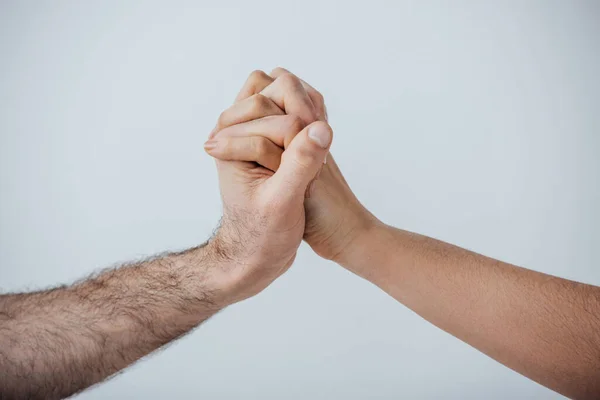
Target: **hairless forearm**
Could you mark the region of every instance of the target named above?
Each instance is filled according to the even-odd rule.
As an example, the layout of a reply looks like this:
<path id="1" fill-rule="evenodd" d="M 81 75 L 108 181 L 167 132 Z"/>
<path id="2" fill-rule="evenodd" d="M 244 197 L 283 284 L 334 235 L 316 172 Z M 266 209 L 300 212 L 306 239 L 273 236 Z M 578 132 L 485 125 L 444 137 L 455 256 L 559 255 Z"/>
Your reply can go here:
<path id="1" fill-rule="evenodd" d="M 574 282 L 507 264 L 431 238 L 381 225 L 377 225 L 361 239 L 356 241 L 338 262 L 355 273 L 371 281 L 424 318 L 509 367 L 550 388 L 568 396 L 580 399 L 600 397 L 600 287 Z"/>
<path id="2" fill-rule="evenodd" d="M 71 395 L 107 378 L 163 345 L 183 335 L 218 311 L 221 306 L 215 300 L 219 290 L 210 282 L 208 270 L 218 261 L 205 245 L 184 252 L 168 254 L 145 261 L 102 272 L 96 276 L 72 285 L 33 293 L 0 295 L 0 395 L 1 399 L 57 399 Z"/>

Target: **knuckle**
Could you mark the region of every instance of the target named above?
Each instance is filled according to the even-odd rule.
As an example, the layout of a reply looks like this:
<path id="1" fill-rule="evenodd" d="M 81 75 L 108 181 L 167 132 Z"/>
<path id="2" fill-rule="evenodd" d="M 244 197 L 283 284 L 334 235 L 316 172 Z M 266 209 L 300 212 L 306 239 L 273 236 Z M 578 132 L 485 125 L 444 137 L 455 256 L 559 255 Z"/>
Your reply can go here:
<path id="1" fill-rule="evenodd" d="M 302 147 L 304 148 L 298 149 L 295 159 L 295 160 L 299 166 L 306 168 L 310 167 L 315 162 L 316 156 L 310 149 L 306 148 Z"/>
<path id="2" fill-rule="evenodd" d="M 305 155 L 298 154 L 297 157 L 295 157 L 293 161 L 297 168 L 298 169 L 308 169 L 312 163 L 312 159 L 313 158 L 308 155 L 303 154 Z"/>
<path id="3" fill-rule="evenodd" d="M 305 127 L 305 123 L 303 122 L 301 118 L 295 115 L 288 115 L 287 117 L 286 115 L 286 120 L 289 130 L 295 134 L 299 133 Z"/>
<path id="4" fill-rule="evenodd" d="M 260 94 L 256 94 L 252 96 L 251 97 L 251 111 L 256 112 L 260 112 L 268 108 L 269 101 L 268 98 Z"/>
<path id="5" fill-rule="evenodd" d="M 263 80 L 269 76 L 263 71 L 261 70 L 255 70 L 251 72 L 247 80 L 249 82 L 258 82 Z"/>
<path id="6" fill-rule="evenodd" d="M 289 71 L 282 67 L 276 67 L 271 71 L 271 75 L 279 75 L 287 73 L 289 73 Z"/>
<path id="7" fill-rule="evenodd" d="M 308 168 L 313 164 L 315 159 L 315 155 L 309 150 L 305 148 L 301 148 L 296 150 L 294 154 L 289 156 L 291 163 L 295 165 L 296 169 L 304 169 Z M 288 159 L 286 152 L 284 152 L 282 158 L 282 163 L 288 161 L 283 159 Z"/>
<path id="8" fill-rule="evenodd" d="M 283 142 L 284 148 L 287 148 L 297 134 L 301 132 L 305 127 L 306 125 L 303 120 L 299 117 L 295 115 L 288 115 L 283 118 L 285 118 L 284 129 L 282 129 L 283 135 Z"/>
<path id="9" fill-rule="evenodd" d="M 278 77 L 278 78 L 281 82 L 281 84 L 287 87 L 296 88 L 302 85 L 299 79 L 294 75 L 288 72 L 286 72 Z"/>
<path id="10" fill-rule="evenodd" d="M 223 127 L 227 125 L 228 119 L 228 114 L 226 110 L 222 112 L 221 112 L 217 120 L 217 126 L 222 128 Z"/>
<path id="11" fill-rule="evenodd" d="M 322 104 L 324 104 L 325 100 L 325 99 L 322 93 L 314 89 L 313 94 L 318 101 Z"/>
<path id="12" fill-rule="evenodd" d="M 251 145 L 255 154 L 258 155 L 264 155 L 268 153 L 268 146 L 267 139 L 266 139 L 262 137 L 255 136 L 251 138 Z"/>

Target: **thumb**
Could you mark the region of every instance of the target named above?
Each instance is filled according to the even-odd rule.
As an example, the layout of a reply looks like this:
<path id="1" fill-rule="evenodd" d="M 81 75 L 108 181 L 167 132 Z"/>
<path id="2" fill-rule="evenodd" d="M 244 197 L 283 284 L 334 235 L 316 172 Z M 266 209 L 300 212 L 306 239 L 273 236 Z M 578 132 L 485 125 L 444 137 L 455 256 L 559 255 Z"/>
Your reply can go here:
<path id="1" fill-rule="evenodd" d="M 302 199 L 309 183 L 313 180 L 323 164 L 328 153 L 332 140 L 333 133 L 331 128 L 326 122 L 320 121 L 316 121 L 309 125 L 296 135 L 288 147 L 283 153 L 279 169 L 269 181 L 279 193 L 280 196 L 284 195 L 301 196 Z"/>

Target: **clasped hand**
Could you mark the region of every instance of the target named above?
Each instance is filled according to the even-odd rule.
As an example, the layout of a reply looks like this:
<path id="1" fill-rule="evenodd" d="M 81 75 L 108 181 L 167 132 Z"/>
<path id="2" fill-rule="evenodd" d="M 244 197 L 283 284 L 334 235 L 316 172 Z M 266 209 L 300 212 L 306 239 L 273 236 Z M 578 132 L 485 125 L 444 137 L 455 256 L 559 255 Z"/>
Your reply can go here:
<path id="1" fill-rule="evenodd" d="M 268 75 L 260 70 L 252 72 L 231 107 L 223 111 L 205 146 L 205 150 L 216 159 L 223 205 L 223 216 L 221 226 L 210 245 L 218 255 L 234 261 L 226 271 L 221 271 L 221 287 L 227 287 L 224 302 L 229 303 L 239 301 L 258 293 L 290 267 L 303 237 L 317 254 L 327 259 L 338 261 L 352 242 L 367 232 L 377 221 L 360 203 L 350 189 L 329 151 L 334 133 L 327 122 L 327 114 L 323 96 L 311 86 L 285 69 L 277 68 Z"/>

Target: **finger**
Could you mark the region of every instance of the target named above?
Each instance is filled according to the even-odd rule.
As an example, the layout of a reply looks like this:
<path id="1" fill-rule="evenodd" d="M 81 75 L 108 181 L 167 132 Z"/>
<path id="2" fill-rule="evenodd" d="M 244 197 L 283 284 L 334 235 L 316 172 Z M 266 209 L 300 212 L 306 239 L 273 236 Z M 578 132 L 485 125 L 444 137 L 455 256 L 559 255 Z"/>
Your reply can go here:
<path id="1" fill-rule="evenodd" d="M 233 125 L 249 121 L 271 115 L 282 115 L 286 113 L 283 110 L 277 106 L 277 104 L 268 98 L 260 94 L 256 94 L 233 105 L 221 113 L 218 119 L 216 127 L 210 134 L 209 139 L 211 139 L 222 129 Z"/>
<path id="2" fill-rule="evenodd" d="M 324 164 L 320 167 L 315 176 L 308 185 L 305 195 L 306 198 L 310 198 L 312 195 L 316 183 L 315 183 L 319 178 L 325 164 L 325 160 L 324 159 Z"/>
<path id="3" fill-rule="evenodd" d="M 319 120 L 327 121 L 328 117 L 323 95 L 312 86 L 302 79 L 299 78 L 302 84 L 310 98 L 317 112 Z M 281 67 L 277 67 L 269 74 L 272 78 L 276 78 L 282 75 L 287 73 L 292 74 L 289 70 Z"/>
<path id="4" fill-rule="evenodd" d="M 258 136 L 245 136 L 243 137 L 221 137 L 217 140 L 210 140 L 205 143 L 204 147 L 206 152 L 219 160 L 226 161 L 248 161 L 255 162 L 268 169 L 275 172 L 279 168 L 283 149 L 264 137 Z"/>
<path id="5" fill-rule="evenodd" d="M 288 114 L 296 115 L 301 118 L 304 123 L 309 124 L 315 121 L 317 116 L 317 112 L 301 82 L 294 74 L 281 74 L 275 81 L 259 93 L 269 98 Z"/>
<path id="6" fill-rule="evenodd" d="M 279 168 L 273 177 L 269 179 L 267 189 L 272 191 L 271 195 L 276 196 L 283 200 L 297 199 L 299 197 L 303 199 L 308 185 L 314 178 L 321 167 L 331 144 L 333 133 L 330 126 L 326 123 L 321 121 L 317 121 L 309 125 L 304 129 L 293 139 L 288 148 L 283 152 L 281 162 Z"/>
<path id="7" fill-rule="evenodd" d="M 286 149 L 297 134 L 306 126 L 300 118 L 294 115 L 274 115 L 230 126 L 220 131 L 216 137 L 216 139 L 227 137 L 261 136 L 266 138 L 281 148 Z"/>
<path id="8" fill-rule="evenodd" d="M 255 70 L 250 74 L 236 98 L 235 101 L 236 102 L 240 101 L 260 92 L 266 87 L 274 81 L 274 79 L 261 70 Z"/>

